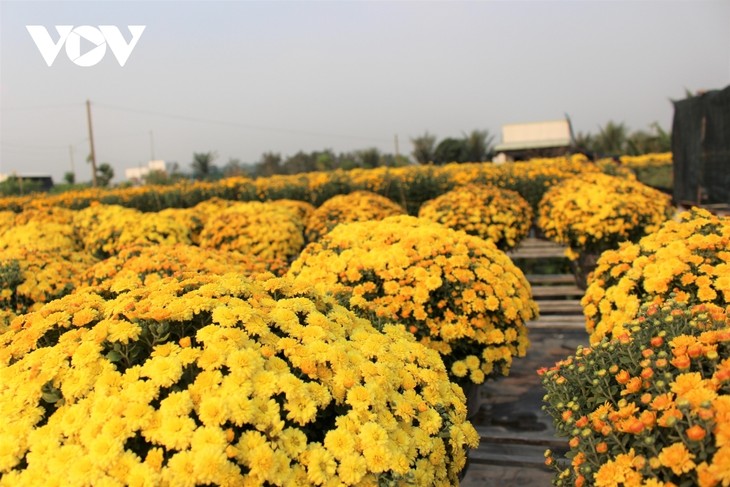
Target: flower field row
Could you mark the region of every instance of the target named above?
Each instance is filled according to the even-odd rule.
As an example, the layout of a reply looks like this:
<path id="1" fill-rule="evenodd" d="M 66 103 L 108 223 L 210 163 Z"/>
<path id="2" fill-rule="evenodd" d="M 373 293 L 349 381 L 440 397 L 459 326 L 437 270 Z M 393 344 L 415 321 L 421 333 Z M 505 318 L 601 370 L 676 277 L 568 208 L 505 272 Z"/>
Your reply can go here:
<path id="1" fill-rule="evenodd" d="M 635 242 L 628 241 L 601 254 L 582 302 L 592 345 L 540 372 L 546 393 L 544 409 L 553 417 L 557 432 L 570 440 L 569 465 L 560 464 L 548 450 L 545 463 L 556 466 L 555 486 L 690 486 L 710 487 L 730 485 L 730 220 L 699 209 L 681 214 Z"/>
<path id="2" fill-rule="evenodd" d="M 546 159 L 533 159 L 529 161 L 503 165 L 483 164 L 452 164 L 441 166 L 382 167 L 371 169 L 340 170 L 276 176 L 254 179 L 239 177 L 226 179 L 216 182 L 187 182 L 169 186 L 146 186 L 106 190 L 94 189 L 71 191 L 57 195 L 40 195 L 0 198 L 0 209 L 18 212 L 34 207 L 58 206 L 73 209 L 85 208 L 95 201 L 138 209 L 145 212 L 173 208 L 187 208 L 212 198 L 241 201 L 258 201 L 282 199 L 302 200 L 317 206 L 336 194 L 345 194 L 358 190 L 366 190 L 385 196 L 403 206 L 410 214 L 415 215 L 422 203 L 460 185 L 471 183 L 489 184 L 516 191 L 535 208 L 546 189 L 557 182 L 573 175 L 587 171 L 607 171 L 627 175 L 631 172 L 609 161 L 590 163 L 580 154 L 571 156 Z"/>
<path id="3" fill-rule="evenodd" d="M 0 437 L 0 485 L 40 485 L 55 477 L 76 485 L 456 485 L 469 449 L 477 446 L 479 436 L 468 421 L 463 387 L 509 371 L 513 358 L 524 355 L 528 346 L 525 323 L 538 313 L 525 276 L 494 243 L 406 214 L 401 206 L 377 194 L 362 191 L 336 196 L 318 208 L 301 201 L 243 202 L 213 198 L 193 206 L 145 213 L 133 208 L 95 203 L 78 210 L 50 205 L 0 213 L 5 222 L 0 233 L 0 269 L 2 321 L 0 331 Z"/>
<path id="4" fill-rule="evenodd" d="M 547 409 L 571 444 L 570 465 L 558 465 L 558 485 L 639 485 L 722 485 L 726 482 L 728 365 L 730 272 L 730 222 L 698 209 L 674 221 L 668 197 L 642 185 L 611 163 L 590 164 L 576 158 L 500 166 L 465 165 L 324 173 L 162 188 L 158 195 L 145 188 L 2 202 L 0 235 L 0 415 L 0 485 L 37 485 L 61 476 L 76 485 L 457 485 L 469 449 L 478 446 L 478 433 L 468 421 L 463 389 L 504 374 L 530 348 L 526 323 L 539 314 L 528 280 L 504 252 L 518 244 L 536 222 L 544 235 L 568 246 L 572 258 L 594 253 L 597 259 L 583 302 L 592 345 L 543 373 Z"/>

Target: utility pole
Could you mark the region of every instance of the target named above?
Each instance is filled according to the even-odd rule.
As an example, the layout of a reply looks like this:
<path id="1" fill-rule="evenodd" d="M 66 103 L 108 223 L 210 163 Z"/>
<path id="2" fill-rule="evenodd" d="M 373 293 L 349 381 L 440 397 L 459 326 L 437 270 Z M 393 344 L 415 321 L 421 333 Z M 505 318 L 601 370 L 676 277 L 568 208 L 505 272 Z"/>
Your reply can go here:
<path id="1" fill-rule="evenodd" d="M 74 180 L 75 178 L 75 171 L 74 162 L 73 145 L 69 145 L 70 162 L 71 168 L 71 172 L 74 176 Z"/>
<path id="2" fill-rule="evenodd" d="M 400 155 L 399 152 L 399 141 L 398 136 L 396 133 L 394 136 L 395 149 L 396 159 L 396 165 Z"/>
<path id="3" fill-rule="evenodd" d="M 155 160 L 154 145 L 153 131 L 150 131 L 150 143 L 151 153 L 151 157 L 150 161 L 154 161 Z"/>
<path id="4" fill-rule="evenodd" d="M 90 148 L 90 161 L 92 165 L 92 187 L 97 187 L 96 166 L 96 157 L 95 153 L 94 144 L 92 124 L 90 102 L 88 99 L 86 102 L 87 112 L 88 128 L 89 132 Z"/>

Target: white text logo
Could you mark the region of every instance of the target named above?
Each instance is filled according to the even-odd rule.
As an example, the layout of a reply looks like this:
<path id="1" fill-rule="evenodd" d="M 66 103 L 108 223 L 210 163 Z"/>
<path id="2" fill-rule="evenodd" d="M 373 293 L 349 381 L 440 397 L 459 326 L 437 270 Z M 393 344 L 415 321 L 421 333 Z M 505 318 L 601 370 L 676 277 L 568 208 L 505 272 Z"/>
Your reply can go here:
<path id="1" fill-rule="evenodd" d="M 68 25 L 55 26 L 59 38 L 55 42 L 45 27 L 37 25 L 31 25 L 26 27 L 46 63 L 50 68 L 64 45 L 67 56 L 74 64 L 84 67 L 94 66 L 105 57 L 107 44 L 118 61 L 120 66 L 124 66 L 142 34 L 146 26 L 139 25 L 127 26 L 132 37 L 128 44 L 117 26 L 103 25 L 96 27 L 85 25 L 76 27 Z M 92 46 L 83 53 L 81 48 L 82 39 Z"/>

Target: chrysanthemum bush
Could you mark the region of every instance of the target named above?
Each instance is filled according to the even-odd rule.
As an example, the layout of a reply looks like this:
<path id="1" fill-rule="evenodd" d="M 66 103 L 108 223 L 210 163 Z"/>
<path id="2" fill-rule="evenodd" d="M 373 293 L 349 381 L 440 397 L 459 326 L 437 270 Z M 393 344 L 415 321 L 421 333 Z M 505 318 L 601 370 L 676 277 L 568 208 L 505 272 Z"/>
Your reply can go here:
<path id="1" fill-rule="evenodd" d="M 537 315 L 537 306 L 532 299 L 530 286 L 523 274 L 505 254 L 488 241 L 456 231 L 430 221 L 408 216 L 396 216 L 377 221 L 352 223 L 339 226 L 317 242 L 308 244 L 288 272 L 303 287 L 314 287 L 337 294 L 348 306 L 377 322 L 403 324 L 419 341 L 440 353 L 452 379 L 460 384 L 481 383 L 488 377 L 500 374 L 507 375 L 514 357 L 524 356 L 529 343 L 525 323 Z"/>
<path id="2" fill-rule="evenodd" d="M 190 236 L 190 230 L 175 216 L 156 213 L 143 213 L 137 210 L 114 205 L 93 204 L 87 208 L 76 212 L 74 216 L 74 228 L 81 239 L 85 250 L 96 257 L 101 259 L 114 255 L 127 246 L 138 244 L 160 244 L 191 243 Z"/>
<path id="3" fill-rule="evenodd" d="M 579 286 L 584 287 L 587 276 L 595 265 L 595 260 L 605 250 L 617 248 L 622 241 L 635 241 L 658 228 L 673 213 L 670 197 L 631 178 L 621 178 L 599 173 L 587 173 L 563 181 L 547 191 L 540 202 L 538 212 L 538 225 L 549 239 L 568 246 L 567 256 L 576 263 L 576 275 Z"/>
<path id="4" fill-rule="evenodd" d="M 18 249 L 40 251 L 69 251 L 80 250 L 81 244 L 76 235 L 72 225 L 40 220 L 34 220 L 23 224 L 13 226 L 5 231 L 0 237 L 0 249 Z"/>
<path id="5" fill-rule="evenodd" d="M 297 215 L 305 225 L 311 215 L 315 211 L 315 207 L 310 203 L 304 201 L 289 199 L 270 200 L 271 204 L 289 209 Z"/>
<path id="6" fill-rule="evenodd" d="M 623 334 L 626 329 L 622 326 L 635 318 L 641 303 L 648 302 L 661 303 L 672 295 L 677 301 L 690 304 L 703 303 L 723 306 L 730 302 L 730 218 L 716 216 L 703 209 L 694 209 L 679 215 L 677 219 L 665 222 L 659 230 L 644 237 L 636 243 L 624 243 L 617 250 L 607 251 L 601 255 L 591 282 L 582 300 L 587 328 L 593 342 L 599 341 L 605 336 L 609 337 Z"/>
<path id="7" fill-rule="evenodd" d="M 326 201 L 313 212 L 308 219 L 305 234 L 308 242 L 312 242 L 320 239 L 339 224 L 361 221 L 380 220 L 387 217 L 406 213 L 404 209 L 396 203 L 386 197 L 367 191 L 357 191 L 347 194 L 334 196 Z"/>
<path id="8" fill-rule="evenodd" d="M 546 452 L 546 463 L 556 465 L 555 486 L 692 486 L 709 487 L 730 485 L 730 317 L 726 309 L 701 305 L 690 306 L 670 299 L 661 304 L 644 304 L 637 320 L 626 326 L 626 334 L 601 341 L 590 348 L 579 348 L 576 353 L 549 369 L 540 371 L 546 392 L 545 408 L 553 418 L 558 434 L 570 439 L 570 465 L 560 465 L 550 451 Z"/>
<path id="9" fill-rule="evenodd" d="M 165 218 L 170 218 L 176 221 L 184 227 L 192 244 L 199 245 L 201 232 L 209 218 L 215 214 L 215 212 L 208 212 L 204 211 L 203 207 L 199 208 L 197 206 L 192 208 L 169 208 L 159 211 L 158 215 Z M 178 242 L 169 242 L 173 244 Z"/>
<path id="10" fill-rule="evenodd" d="M 238 202 L 221 211 L 208 220 L 200 236 L 200 247 L 237 251 L 254 255 L 264 259 L 268 259 L 288 261 L 296 256 L 304 246 L 303 223 L 297 214 L 286 208 L 269 203 L 253 202 Z"/>
<path id="11" fill-rule="evenodd" d="M 16 214 L 13 212 L 8 210 L 0 211 L 0 236 L 2 236 L 6 231 L 15 226 L 16 218 Z"/>
<path id="12" fill-rule="evenodd" d="M 15 225 L 23 225 L 33 221 L 54 222 L 52 223 L 73 225 L 73 219 L 76 211 L 57 206 L 29 206 L 15 216 Z"/>
<path id="13" fill-rule="evenodd" d="M 659 167 L 672 166 L 673 162 L 673 156 L 672 152 L 665 152 L 663 153 L 652 153 L 635 156 L 621 156 L 620 159 L 621 164 L 633 170 L 651 167 Z"/>
<path id="14" fill-rule="evenodd" d="M 60 250 L 35 250 L 18 247 L 0 250 L 0 333 L 2 333 L 16 316 L 38 309 L 43 304 L 71 293 L 77 286 L 77 277 L 95 263 L 96 259 L 86 253 Z"/>
<path id="15" fill-rule="evenodd" d="M 432 200 L 427 201 L 421 206 L 418 216 L 493 242 L 501 250 L 507 250 L 516 247 L 529 232 L 533 222 L 533 213 L 529 203 L 516 192 L 489 185 L 471 184 L 456 188 Z"/>
<path id="16" fill-rule="evenodd" d="M 132 246 L 124 249 L 118 254 L 95 264 L 87 269 L 77 277 L 78 286 L 87 285 L 94 286 L 117 293 L 135 289 L 166 277 L 189 277 L 196 274 L 219 275 L 230 273 L 246 276 L 268 272 L 282 276 L 288 265 L 283 261 L 265 260 L 250 254 L 212 249 L 204 249 L 194 246 L 182 244 L 152 246 L 144 245 Z"/>
<path id="17" fill-rule="evenodd" d="M 293 291 L 288 281 L 261 275 L 255 282 L 231 273 L 221 276 L 169 277 L 119 295 L 88 286 L 17 319 L 0 342 L 0 486 L 40 485 L 52 478 L 73 485 L 454 485 L 465 462 L 465 448 L 477 446 L 478 434 L 466 419 L 465 398 L 459 387 L 451 383 L 438 354 L 416 342 L 401 326 L 386 326 L 381 332 L 327 296 L 310 291 Z"/>

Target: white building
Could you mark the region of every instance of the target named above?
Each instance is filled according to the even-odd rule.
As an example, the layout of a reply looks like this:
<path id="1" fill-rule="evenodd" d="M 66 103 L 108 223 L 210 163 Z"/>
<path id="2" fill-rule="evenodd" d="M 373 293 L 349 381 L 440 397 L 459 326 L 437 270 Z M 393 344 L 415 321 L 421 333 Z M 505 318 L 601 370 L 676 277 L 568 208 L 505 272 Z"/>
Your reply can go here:
<path id="1" fill-rule="evenodd" d="M 144 178 L 152 171 L 160 171 L 166 173 L 169 171 L 167 163 L 162 160 L 153 160 L 155 161 L 150 161 L 144 166 L 140 165 L 139 167 L 125 169 L 125 175 L 126 179 L 135 183 L 140 184 L 144 182 Z"/>
<path id="2" fill-rule="evenodd" d="M 502 142 L 495 147 L 498 160 L 502 161 L 523 159 L 531 157 L 551 157 L 565 154 L 570 150 L 572 139 L 572 129 L 568 118 L 559 120 L 502 125 Z"/>

